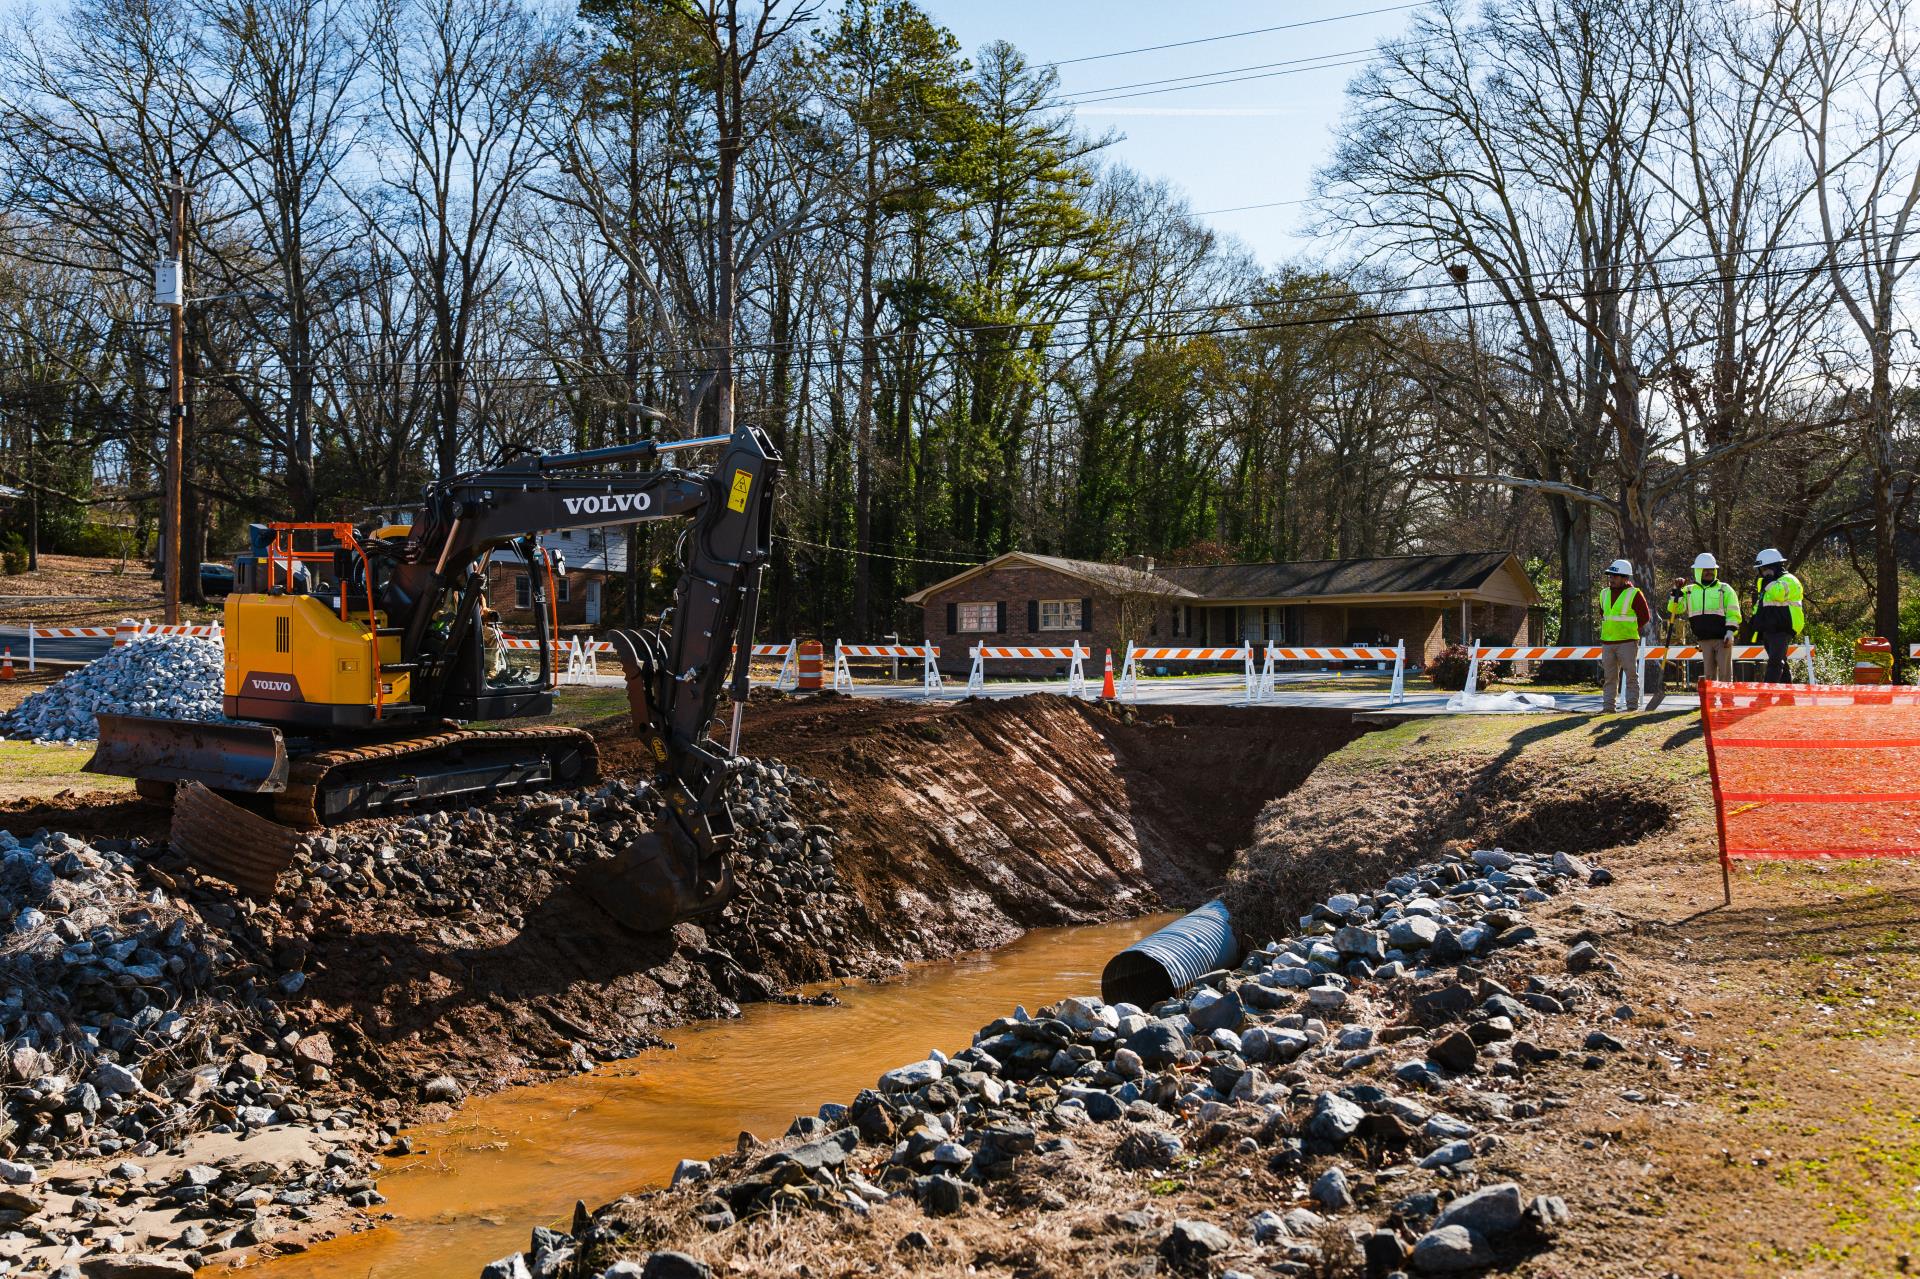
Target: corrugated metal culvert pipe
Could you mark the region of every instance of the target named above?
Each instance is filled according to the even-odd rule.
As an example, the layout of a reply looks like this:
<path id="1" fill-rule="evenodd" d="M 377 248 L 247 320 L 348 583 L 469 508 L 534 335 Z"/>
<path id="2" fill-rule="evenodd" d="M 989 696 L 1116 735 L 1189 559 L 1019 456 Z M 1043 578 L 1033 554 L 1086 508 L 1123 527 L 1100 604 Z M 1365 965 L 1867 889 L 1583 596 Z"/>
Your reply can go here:
<path id="1" fill-rule="evenodd" d="M 1145 1009 L 1177 995 L 1202 976 L 1218 968 L 1231 968 L 1239 959 L 1239 950 L 1224 901 L 1215 899 L 1120 952 L 1107 963 L 1102 976 L 1102 998 L 1109 1003 L 1129 1002 Z"/>

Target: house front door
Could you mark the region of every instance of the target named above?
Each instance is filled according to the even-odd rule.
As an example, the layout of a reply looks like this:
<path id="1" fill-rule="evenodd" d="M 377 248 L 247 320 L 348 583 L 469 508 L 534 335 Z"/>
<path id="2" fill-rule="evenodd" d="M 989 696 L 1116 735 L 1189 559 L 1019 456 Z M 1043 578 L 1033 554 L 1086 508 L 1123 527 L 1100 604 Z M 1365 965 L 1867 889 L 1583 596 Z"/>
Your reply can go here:
<path id="1" fill-rule="evenodd" d="M 586 590 L 584 608 L 584 621 L 589 626 L 597 626 L 601 619 L 601 595 L 602 581 L 597 578 L 589 578 L 586 583 Z"/>

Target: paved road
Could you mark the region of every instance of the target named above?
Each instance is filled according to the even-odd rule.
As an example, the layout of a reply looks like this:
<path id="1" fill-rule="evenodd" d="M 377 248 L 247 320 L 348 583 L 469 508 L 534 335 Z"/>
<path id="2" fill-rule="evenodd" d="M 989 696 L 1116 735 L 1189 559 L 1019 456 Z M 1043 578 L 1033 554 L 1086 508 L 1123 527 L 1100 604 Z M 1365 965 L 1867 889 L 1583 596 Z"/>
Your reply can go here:
<path id="1" fill-rule="evenodd" d="M 112 647 L 111 637 L 42 638 L 33 642 L 36 656 L 66 662 L 89 662 L 105 655 Z M 0 644 L 11 648 L 17 663 L 24 663 L 27 655 L 27 636 L 25 627 L 0 625 Z"/>

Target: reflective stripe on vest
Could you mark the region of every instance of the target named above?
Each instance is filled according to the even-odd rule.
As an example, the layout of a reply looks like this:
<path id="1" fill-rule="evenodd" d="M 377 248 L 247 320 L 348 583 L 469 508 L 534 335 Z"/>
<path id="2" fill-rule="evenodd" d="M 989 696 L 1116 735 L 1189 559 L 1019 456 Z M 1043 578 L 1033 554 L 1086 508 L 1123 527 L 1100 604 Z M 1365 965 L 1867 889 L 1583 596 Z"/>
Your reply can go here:
<path id="1" fill-rule="evenodd" d="M 1717 581 L 1709 585 L 1691 584 L 1686 587 L 1683 596 L 1689 616 L 1713 615 L 1725 618 L 1728 614 L 1728 589 L 1724 581 Z M 1707 604 L 1709 596 L 1716 602 L 1712 607 Z"/>
<path id="2" fill-rule="evenodd" d="M 1632 605 L 1638 594 L 1638 587 L 1629 585 L 1616 598 L 1608 587 L 1601 590 L 1602 611 L 1601 638 L 1603 644 L 1637 640 L 1640 635 L 1640 625 Z"/>

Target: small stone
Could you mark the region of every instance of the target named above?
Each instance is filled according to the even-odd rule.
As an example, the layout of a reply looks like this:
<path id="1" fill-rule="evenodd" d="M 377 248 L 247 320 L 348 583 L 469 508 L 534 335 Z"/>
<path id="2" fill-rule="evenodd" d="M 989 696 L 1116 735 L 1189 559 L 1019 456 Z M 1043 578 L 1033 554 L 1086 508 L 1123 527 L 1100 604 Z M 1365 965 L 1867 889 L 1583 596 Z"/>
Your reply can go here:
<path id="1" fill-rule="evenodd" d="M 1306 1126 L 1306 1135 L 1326 1146 L 1336 1148 L 1352 1137 L 1365 1117 L 1361 1106 L 1334 1093 L 1322 1093 L 1317 1098 L 1311 1115 Z"/>
<path id="2" fill-rule="evenodd" d="M 928 1059 L 886 1072 L 879 1078 L 879 1087 L 883 1092 L 894 1093 L 904 1092 L 941 1080 L 944 1068 L 940 1062 Z"/>
<path id="3" fill-rule="evenodd" d="M 96 1067 L 91 1077 L 92 1085 L 104 1096 L 125 1096 L 138 1095 L 142 1090 L 142 1081 L 138 1074 L 119 1064 L 110 1062 L 101 1062 Z"/>
<path id="4" fill-rule="evenodd" d="M 195 1269 L 184 1260 L 152 1254 L 101 1255 L 81 1262 L 79 1273 L 90 1279 L 192 1279 Z"/>
<path id="5" fill-rule="evenodd" d="M 1599 951 L 1589 942 L 1583 941 L 1567 952 L 1565 963 L 1568 972 L 1575 974 L 1583 974 L 1602 962 Z"/>
<path id="6" fill-rule="evenodd" d="M 1207 1222 L 1187 1219 L 1177 1219 L 1157 1250 L 1176 1270 L 1203 1267 L 1208 1258 L 1230 1250 L 1234 1243 L 1233 1237 L 1224 1230 Z"/>
<path id="7" fill-rule="evenodd" d="M 1456 1074 L 1466 1073 L 1472 1069 L 1477 1058 L 1478 1048 L 1470 1036 L 1464 1032 L 1456 1030 L 1432 1045 L 1428 1051 L 1428 1058 L 1444 1069 Z"/>
<path id="8" fill-rule="evenodd" d="M 1582 858 L 1563 852 L 1556 852 L 1551 863 L 1551 869 L 1554 874 L 1583 881 L 1587 880 L 1591 872 L 1590 866 Z"/>
<path id="9" fill-rule="evenodd" d="M 651 1253 L 641 1271 L 641 1279 L 712 1279 L 712 1271 L 706 1264 L 685 1253 L 670 1250 Z"/>
<path id="10" fill-rule="evenodd" d="M 1327 1009 L 1337 1009 L 1345 1006 L 1349 998 L 1348 991 L 1334 986 L 1317 986 L 1307 990 L 1307 998 L 1310 1005 L 1316 1008 Z"/>
<path id="11" fill-rule="evenodd" d="M 1335 1166 L 1317 1178 L 1311 1189 L 1311 1197 L 1322 1206 L 1332 1211 L 1340 1211 L 1351 1207 L 1354 1203 L 1347 1176 L 1343 1168 Z"/>
<path id="12" fill-rule="evenodd" d="M 0 1183 L 11 1185 L 22 1185 L 31 1184 L 35 1178 L 35 1171 L 30 1165 L 0 1158 Z"/>
<path id="13" fill-rule="evenodd" d="M 1289 1237 L 1289 1232 L 1281 1215 L 1271 1210 L 1263 1210 L 1252 1219 L 1251 1228 L 1255 1243 L 1268 1244 Z"/>
<path id="14" fill-rule="evenodd" d="M 677 1187 L 683 1184 L 704 1181 L 711 1175 L 711 1167 L 707 1161 L 682 1158 L 677 1164 L 671 1177 L 670 1186 Z"/>
<path id="15" fill-rule="evenodd" d="M 1584 1047 L 1590 1051 L 1621 1052 L 1626 1051 L 1626 1045 L 1619 1039 L 1603 1031 L 1595 1029 L 1585 1037 Z"/>
<path id="16" fill-rule="evenodd" d="M 1435 1229 L 1422 1236 L 1415 1244 L 1410 1261 L 1416 1270 L 1432 1273 L 1452 1273 L 1481 1267 L 1491 1263 L 1492 1255 L 1483 1238 L 1462 1226 L 1446 1225 Z"/>
<path id="17" fill-rule="evenodd" d="M 1127 1039 L 1125 1046 L 1138 1055 L 1148 1069 L 1161 1069 L 1172 1064 L 1186 1048 L 1186 1041 L 1178 1028 L 1164 1021 L 1154 1021 L 1137 1031 Z"/>
<path id="18" fill-rule="evenodd" d="M 1387 941 L 1390 946 L 1402 950 L 1424 949 L 1432 944 L 1440 932 L 1440 925 L 1426 915 L 1408 915 L 1391 923 L 1388 928 Z"/>
<path id="19" fill-rule="evenodd" d="M 1525 1208 L 1517 1183 L 1503 1182 L 1477 1190 L 1448 1204 L 1435 1220 L 1436 1227 L 1462 1226 L 1487 1239 L 1500 1237 L 1519 1227 Z"/>
<path id="20" fill-rule="evenodd" d="M 935 1174 L 927 1179 L 925 1205 L 927 1213 L 936 1216 L 949 1216 L 959 1213 L 964 1205 L 965 1187 L 958 1179 L 944 1174 Z"/>
<path id="21" fill-rule="evenodd" d="M 1456 1140 L 1441 1146 L 1421 1160 L 1419 1166 L 1424 1169 L 1450 1167 L 1474 1158 L 1474 1151 L 1471 1143 L 1465 1140 Z"/>
<path id="22" fill-rule="evenodd" d="M 1239 996 L 1233 992 L 1222 993 L 1202 986 L 1188 1001 L 1187 1016 L 1197 1030 L 1206 1033 L 1222 1029 L 1234 1029 L 1244 1021 L 1244 1010 Z"/>
<path id="23" fill-rule="evenodd" d="M 443 1074 L 429 1078 L 421 1086 L 420 1095 L 424 1102 L 457 1103 L 463 1097 L 464 1091 L 460 1084 L 451 1076 Z"/>

